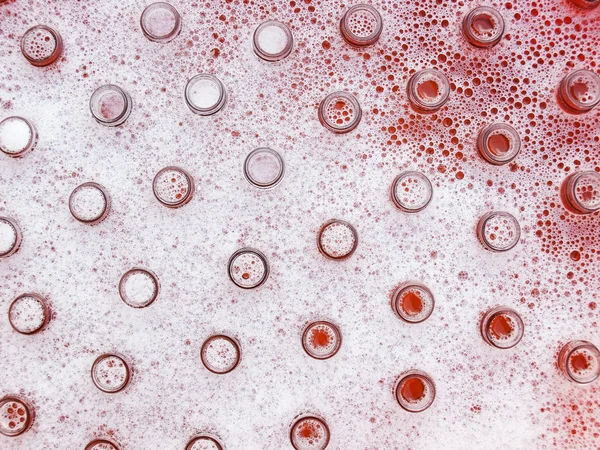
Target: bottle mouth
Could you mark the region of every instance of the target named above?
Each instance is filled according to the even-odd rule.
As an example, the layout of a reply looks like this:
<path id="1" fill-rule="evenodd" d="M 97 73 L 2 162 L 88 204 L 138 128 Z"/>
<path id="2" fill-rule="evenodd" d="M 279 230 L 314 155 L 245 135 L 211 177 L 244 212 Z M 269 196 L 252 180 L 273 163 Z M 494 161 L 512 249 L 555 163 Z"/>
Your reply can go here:
<path id="1" fill-rule="evenodd" d="M 326 258 L 334 260 L 343 260 L 352 256 L 358 245 L 358 235 L 355 228 L 349 223 L 343 220 L 331 219 L 322 225 L 319 232 L 317 240 L 317 246 L 319 250 Z"/>
<path id="2" fill-rule="evenodd" d="M 99 184 L 94 182 L 88 182 L 80 185 L 74 189 L 69 198 L 69 209 L 73 217 L 78 221 L 85 224 L 94 225 L 101 222 L 107 217 L 110 210 L 111 200 L 105 188 Z"/>
<path id="3" fill-rule="evenodd" d="M 185 97 L 188 107 L 195 113 L 202 116 L 207 116 L 215 114 L 223 108 L 227 99 L 226 90 L 224 85 L 216 76 L 209 74 L 198 74 L 189 80 L 185 89 Z"/>
<path id="4" fill-rule="evenodd" d="M 433 194 L 433 187 L 428 177 L 420 172 L 414 171 L 406 171 L 397 176 L 394 180 L 391 187 L 391 197 L 394 204 L 397 208 L 404 212 L 411 213 L 416 213 L 425 209 L 431 201 Z"/>
<path id="5" fill-rule="evenodd" d="M 156 2 L 145 8 L 140 18 L 140 24 L 143 34 L 150 40 L 154 42 L 165 43 L 169 42 L 178 36 L 181 31 L 181 17 L 177 10 L 170 4 L 163 2 Z"/>
<path id="6" fill-rule="evenodd" d="M 131 370 L 129 364 L 123 355 L 116 353 L 106 353 L 99 356 L 94 362 L 91 369 L 91 374 L 92 380 L 95 386 L 104 393 L 113 394 L 123 391 L 129 384 L 131 377 Z"/>
<path id="7" fill-rule="evenodd" d="M 241 359 L 241 347 L 237 339 L 225 334 L 215 334 L 206 339 L 201 348 L 200 353 L 201 360 L 206 369 L 215 374 L 222 375 L 232 372 L 239 364 Z"/>
<path id="8" fill-rule="evenodd" d="M 520 226 L 516 218 L 509 213 L 498 211 L 492 211 L 483 216 L 478 223 L 477 232 L 480 241 L 486 249 L 498 252 L 504 252 L 510 250 L 516 246 L 520 239 Z"/>
<path id="9" fill-rule="evenodd" d="M 256 29 L 253 36 L 253 47 L 257 56 L 266 61 L 271 62 L 275 62 L 283 59 L 289 56 L 293 49 L 293 36 L 287 25 L 278 21 L 272 20 L 260 24 Z"/>
<path id="10" fill-rule="evenodd" d="M 34 334 L 43 330 L 49 322 L 51 317 L 51 313 L 46 300 L 40 295 L 36 293 L 27 293 L 19 296 L 11 303 L 8 314 L 10 324 L 14 330 L 21 334 L 28 335 Z"/>
<path id="11" fill-rule="evenodd" d="M 432 405 L 436 395 L 436 390 L 435 385 L 430 376 L 424 372 L 417 370 L 409 370 L 399 376 L 394 389 L 395 396 L 398 403 L 405 411 L 413 413 L 423 412 Z"/>
<path id="12" fill-rule="evenodd" d="M 266 256 L 258 250 L 246 247 L 235 251 L 230 258 L 228 264 L 228 274 L 231 281 L 237 286 L 243 289 L 254 289 L 263 285 L 268 279 L 270 272 L 270 267 Z"/>
<path id="13" fill-rule="evenodd" d="M 12 158 L 18 158 L 22 157 L 34 148 L 36 142 L 37 136 L 36 130 L 31 122 L 24 118 L 16 116 L 10 116 L 0 122 L 0 151 Z"/>
<path id="14" fill-rule="evenodd" d="M 30 64 L 39 67 L 43 67 L 54 63 L 62 53 L 63 45 L 61 36 L 57 31 L 50 27 L 45 25 L 38 25 L 29 29 L 23 36 L 21 43 L 21 52 Z"/>
<path id="15" fill-rule="evenodd" d="M 497 307 L 492 309 L 485 314 L 481 322 L 481 333 L 483 338 L 486 343 L 499 349 L 509 349 L 515 347 L 521 340 L 524 334 L 524 324 L 519 314 L 515 311 L 509 308 L 501 307 Z"/>
<path id="16" fill-rule="evenodd" d="M 161 204 L 169 208 L 178 208 L 183 206 L 190 202 L 195 192 L 195 186 L 193 178 L 186 170 L 176 166 L 169 166 L 160 170 L 154 177 L 152 185 L 154 196 Z"/>
<path id="17" fill-rule="evenodd" d="M 435 69 L 425 69 L 413 74 L 409 80 L 407 87 L 407 94 L 412 107 L 418 112 L 422 114 L 429 114 L 437 111 L 448 101 L 450 93 L 450 83 L 443 73 Z"/>
<path id="18" fill-rule="evenodd" d="M 328 359 L 337 354 L 341 346 L 342 340 L 342 336 L 338 326 L 329 321 L 321 320 L 307 324 L 302 334 L 302 345 L 307 355 L 315 359 L 321 360 Z"/>
<path id="19" fill-rule="evenodd" d="M 157 275 L 149 269 L 136 267 L 126 272 L 120 279 L 118 288 L 120 296 L 124 303 L 133 308 L 144 308 L 150 306 L 158 297 L 160 290 L 160 284 Z"/>
<path id="20" fill-rule="evenodd" d="M 565 371 L 568 378 L 572 381 L 579 384 L 588 384 L 594 381 L 600 377 L 600 352 L 596 346 L 588 342 L 583 341 L 579 341 L 574 343 L 564 357 Z"/>
<path id="21" fill-rule="evenodd" d="M 285 165 L 283 159 L 279 153 L 274 150 L 267 148 L 257 148 L 250 153 L 247 157 L 244 164 L 244 175 L 247 181 L 252 185 L 260 189 L 268 189 L 273 188 L 279 184 L 282 180 L 285 172 Z"/>
<path id="22" fill-rule="evenodd" d="M 518 155 L 521 149 L 521 140 L 517 131 L 508 124 L 490 124 L 481 131 L 478 137 L 477 146 L 480 155 L 488 162 L 495 165 L 504 165 L 514 160 Z"/>
<path id="23" fill-rule="evenodd" d="M 362 113 L 361 107 L 357 100 L 352 94 L 343 91 L 339 91 L 328 95 L 320 104 L 318 112 L 320 122 L 327 129 L 336 133 L 347 133 L 355 129 L 361 121 Z"/>
<path id="24" fill-rule="evenodd" d="M 558 92 L 558 97 L 561 104 L 568 113 L 575 114 L 582 114 L 590 111 L 600 104 L 600 77 L 596 73 L 589 70 L 581 69 L 570 73 L 561 82 Z"/>
<path id="25" fill-rule="evenodd" d="M 290 440 L 292 445 L 295 450 L 323 450 L 328 446 L 330 439 L 330 430 L 325 420 L 321 417 L 315 414 L 303 414 L 296 418 L 290 429 Z"/>
<path id="26" fill-rule="evenodd" d="M 340 22 L 340 30 L 343 37 L 349 44 L 360 47 L 372 45 L 378 41 L 383 30 L 383 21 L 379 12 L 372 6 L 365 4 L 360 4 L 349 8 L 343 16 Z"/>
<path id="27" fill-rule="evenodd" d="M 191 439 L 186 446 L 186 450 L 206 449 L 207 450 L 223 450 L 224 447 L 219 438 L 211 434 L 204 433 L 199 435 L 198 435 Z"/>
<path id="28" fill-rule="evenodd" d="M 505 23 L 501 14 L 493 8 L 484 6 L 476 8 L 470 11 L 463 20 L 463 32 L 469 43 L 477 47 L 491 47 L 499 43 L 504 33 L 505 27 Z"/>
<path id="29" fill-rule="evenodd" d="M 114 85 L 104 85 L 95 90 L 90 99 L 90 109 L 93 116 L 96 121 L 103 125 L 110 126 L 118 126 L 125 122 L 131 112 L 132 102 L 130 96 L 122 89 L 118 86 Z"/>
<path id="30" fill-rule="evenodd" d="M 408 323 L 415 324 L 423 322 L 430 317 L 435 307 L 435 301 L 433 293 L 425 286 L 419 283 L 413 282 L 406 282 L 399 286 L 394 292 L 392 296 L 392 308 L 397 315 L 404 321 Z"/>
<path id="31" fill-rule="evenodd" d="M 9 437 L 16 437 L 28 431 L 31 427 L 35 419 L 35 410 L 32 404 L 24 397 L 20 395 L 7 395 L 0 399 L 0 434 Z"/>
<path id="32" fill-rule="evenodd" d="M 17 252 L 20 248 L 22 240 L 22 233 L 20 227 L 14 219 L 0 216 L 0 258 L 7 258 Z"/>
<path id="33" fill-rule="evenodd" d="M 84 450 L 120 450 L 120 448 L 116 442 L 110 439 L 103 438 L 101 439 L 95 439 L 88 443 Z"/>

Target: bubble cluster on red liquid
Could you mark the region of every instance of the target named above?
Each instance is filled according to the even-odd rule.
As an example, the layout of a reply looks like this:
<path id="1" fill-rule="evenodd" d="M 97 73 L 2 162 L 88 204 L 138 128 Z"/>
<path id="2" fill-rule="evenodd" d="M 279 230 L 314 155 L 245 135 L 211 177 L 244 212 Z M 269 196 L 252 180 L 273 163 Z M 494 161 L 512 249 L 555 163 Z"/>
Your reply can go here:
<path id="1" fill-rule="evenodd" d="M 52 55 L 56 48 L 57 43 L 55 37 L 47 30 L 42 28 L 38 28 L 24 36 L 24 50 L 32 59 L 40 61 L 48 58 Z"/>
<path id="2" fill-rule="evenodd" d="M 377 27 L 377 20 L 369 11 L 363 10 L 359 10 L 354 13 L 348 18 L 347 23 L 348 28 L 350 32 L 356 36 L 363 37 L 367 37 L 372 35 L 376 31 Z"/>

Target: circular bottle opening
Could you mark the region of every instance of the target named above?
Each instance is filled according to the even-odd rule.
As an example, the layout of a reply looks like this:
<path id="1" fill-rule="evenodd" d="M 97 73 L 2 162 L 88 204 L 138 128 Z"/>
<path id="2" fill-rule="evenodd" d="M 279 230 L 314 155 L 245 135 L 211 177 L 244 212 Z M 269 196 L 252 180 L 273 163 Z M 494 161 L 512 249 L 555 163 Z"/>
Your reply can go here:
<path id="1" fill-rule="evenodd" d="M 18 436 L 29 430 L 35 418 L 35 412 L 33 407 L 29 401 L 23 397 L 18 395 L 9 395 L 0 399 L 0 433 L 5 436 L 12 437 Z"/>
<path id="2" fill-rule="evenodd" d="M 234 284 L 243 289 L 254 289 L 264 284 L 268 278 L 270 269 L 266 256 L 261 252 L 255 249 L 249 248 L 243 248 L 238 250 L 230 257 L 228 265 L 228 271 L 229 277 Z"/>
<path id="3" fill-rule="evenodd" d="M 75 219 L 82 223 L 93 225 L 99 223 L 106 218 L 110 210 L 110 198 L 104 187 L 94 182 L 87 182 L 74 189 L 69 198 L 69 208 L 71 213 Z"/>
<path id="4" fill-rule="evenodd" d="M 224 449 L 223 445 L 218 438 L 212 435 L 203 434 L 193 438 L 186 446 L 186 450 L 222 450 Z"/>
<path id="5" fill-rule="evenodd" d="M 175 166 L 169 166 L 159 171 L 153 181 L 153 192 L 157 200 L 162 204 L 170 208 L 178 208 L 188 203 L 193 197 L 195 187 L 193 179 L 189 173 L 183 169 Z"/>
<path id="6" fill-rule="evenodd" d="M 258 188 L 263 189 L 273 188 L 280 183 L 283 178 L 285 169 L 283 159 L 279 153 L 274 150 L 267 148 L 257 148 L 250 153 L 247 157 L 244 164 L 244 175 L 247 181 L 252 185 Z"/>
<path id="7" fill-rule="evenodd" d="M 450 92 L 450 83 L 443 73 L 434 69 L 426 69 L 415 73 L 409 80 L 407 87 L 407 92 L 410 103 L 414 110 L 422 114 L 427 114 L 432 113 L 438 110 L 448 101 Z"/>
<path id="8" fill-rule="evenodd" d="M 129 306 L 136 308 L 143 308 L 152 304 L 158 296 L 160 288 L 158 277 L 151 271 L 147 269 L 137 268 L 133 268 L 125 273 L 121 278 L 119 284 L 119 293 L 123 301 Z"/>
<path id="9" fill-rule="evenodd" d="M 466 16 L 463 21 L 463 33 L 468 41 L 474 46 L 483 48 L 495 46 L 501 40 L 505 27 L 504 20 L 501 14 L 493 8 L 484 6 L 472 9 Z"/>
<path id="10" fill-rule="evenodd" d="M 95 90 L 92 95 L 90 101 L 90 108 L 92 115 L 98 123 L 110 127 L 122 125 L 130 115 L 132 106 L 132 100 L 128 93 L 116 85 L 104 85 Z"/>
<path id="11" fill-rule="evenodd" d="M 185 97 L 188 107 L 195 113 L 199 115 L 206 116 L 215 114 L 223 108 L 226 102 L 226 89 L 222 82 L 215 76 L 208 74 L 199 74 L 190 79 L 187 84 L 185 90 Z"/>
<path id="12" fill-rule="evenodd" d="M 329 95 L 320 103 L 318 111 L 319 120 L 323 126 L 329 130 L 340 134 L 349 132 L 355 129 L 360 122 L 362 114 L 360 106 L 356 98 L 351 94 L 346 92 L 338 91 Z"/>
<path id="13" fill-rule="evenodd" d="M 34 127 L 28 120 L 21 117 L 11 116 L 0 122 L 0 151 L 13 158 L 18 158 L 23 156 L 34 148 L 37 135 Z"/>
<path id="14" fill-rule="evenodd" d="M 600 5 L 600 0 L 571 0 L 571 3 L 582 8 L 588 9 L 592 9 L 595 8 Z"/>
<path id="15" fill-rule="evenodd" d="M 596 346 L 586 341 L 571 341 L 564 346 L 559 354 L 559 367 L 567 378 L 571 381 L 580 384 L 587 384 L 596 380 L 600 375 L 600 352 Z"/>
<path id="16" fill-rule="evenodd" d="M 506 164 L 515 159 L 519 152 L 521 147 L 521 141 L 518 132 L 512 127 L 506 124 L 498 124 L 491 124 L 482 130 L 478 137 L 477 146 L 479 152 L 482 157 L 491 164 L 498 165 Z"/>
<path id="17" fill-rule="evenodd" d="M 327 448 L 330 440 L 330 431 L 328 426 L 323 419 L 314 415 L 304 415 L 297 419 L 292 426 L 290 432 L 290 439 L 293 447 L 297 450 L 323 450 Z"/>
<path id="18" fill-rule="evenodd" d="M 589 214 L 594 212 L 600 210 L 600 173 L 593 171 L 584 171 L 569 175 L 564 181 L 561 187 L 561 198 L 564 206 L 571 212 L 577 214 Z"/>
<path id="19" fill-rule="evenodd" d="M 342 260 L 350 257 L 356 249 L 358 244 L 358 235 L 354 227 L 349 223 L 342 220 L 332 219 L 322 225 L 318 235 L 317 244 L 319 251 L 327 258 L 335 260 Z"/>
<path id="20" fill-rule="evenodd" d="M 325 321 L 317 321 L 308 324 L 305 328 L 302 335 L 302 344 L 306 353 L 313 358 L 321 360 L 333 357 L 339 350 L 341 346 L 342 338 L 339 328 L 331 322 Z"/>
<path id="21" fill-rule="evenodd" d="M 582 114 L 590 111 L 600 103 L 600 77 L 596 73 L 589 70 L 580 69 L 572 72 L 565 77 L 561 82 L 558 92 L 558 98 L 560 104 L 566 112 L 573 114 Z"/>
<path id="22" fill-rule="evenodd" d="M 22 233 L 16 221 L 7 217 L 0 217 L 0 258 L 5 258 L 11 256 L 19 250 L 22 239 Z"/>
<path id="23" fill-rule="evenodd" d="M 517 345 L 523 337 L 524 331 L 524 324 L 519 314 L 515 311 L 511 309 L 503 307 L 497 307 L 487 312 L 483 317 L 481 321 L 481 333 L 485 342 L 494 347 L 501 349 L 509 349 Z"/>
<path id="24" fill-rule="evenodd" d="M 29 293 L 18 296 L 10 305 L 8 314 L 10 324 L 14 330 L 22 334 L 29 335 L 42 331 L 46 326 L 50 319 L 50 311 L 45 300 L 41 295 L 34 293 Z"/>
<path id="25" fill-rule="evenodd" d="M 264 60 L 271 62 L 279 61 L 287 57 L 293 49 L 293 36 L 289 28 L 284 24 L 278 21 L 272 20 L 260 24 L 256 29 L 253 36 L 253 47 L 256 54 Z"/>
<path id="26" fill-rule="evenodd" d="M 226 374 L 234 370 L 239 364 L 241 357 L 241 348 L 237 340 L 229 336 L 222 334 L 217 334 L 209 337 L 203 344 L 200 352 L 201 360 L 205 367 L 211 372 L 217 374 Z"/>
<path id="27" fill-rule="evenodd" d="M 430 317 L 434 309 L 435 303 L 433 294 L 427 287 L 421 284 L 412 282 L 405 283 L 397 288 L 392 295 L 392 308 L 397 315 L 403 320 L 409 323 L 421 323 Z"/>
<path id="28" fill-rule="evenodd" d="M 434 401 L 436 392 L 435 385 L 430 377 L 426 373 L 416 370 L 412 370 L 402 374 L 396 384 L 395 391 L 396 400 L 402 408 L 409 412 L 421 412 L 429 408 Z"/>
<path id="29" fill-rule="evenodd" d="M 21 41 L 21 52 L 30 64 L 39 67 L 50 65 L 55 62 L 62 53 L 63 45 L 61 36 L 57 31 L 45 25 L 39 25 L 31 28 L 25 33 Z"/>
<path id="30" fill-rule="evenodd" d="M 116 393 L 122 391 L 129 383 L 131 375 L 130 368 L 124 357 L 118 354 L 111 353 L 107 353 L 98 357 L 93 363 L 91 371 L 92 381 L 98 389 L 106 393 Z"/>
<path id="31" fill-rule="evenodd" d="M 163 2 L 156 2 L 145 8 L 140 19 L 140 24 L 143 34 L 150 40 L 154 42 L 165 43 L 169 42 L 179 35 L 181 28 L 181 17 L 177 10 L 170 4 Z"/>
<path id="32" fill-rule="evenodd" d="M 395 178 L 392 184 L 391 193 L 392 200 L 396 207 L 401 210 L 408 213 L 415 213 L 421 211 L 427 207 L 431 200 L 433 192 L 432 184 L 425 174 L 414 171 L 408 171 L 402 173 Z"/>
<path id="33" fill-rule="evenodd" d="M 349 44 L 356 46 L 367 46 L 375 44 L 379 39 L 383 29 L 383 21 L 379 12 L 372 6 L 365 4 L 360 4 L 349 8 L 343 16 L 340 23 L 340 30 L 343 37 Z"/>
<path id="34" fill-rule="evenodd" d="M 113 441 L 105 438 L 101 439 L 95 439 L 88 444 L 85 448 L 85 450 L 120 450 L 119 446 Z"/>
<path id="35" fill-rule="evenodd" d="M 479 239 L 486 249 L 493 251 L 500 252 L 507 251 L 516 246 L 520 238 L 520 226 L 516 218 L 507 212 L 492 211 L 483 216 L 478 223 L 477 232 Z"/>

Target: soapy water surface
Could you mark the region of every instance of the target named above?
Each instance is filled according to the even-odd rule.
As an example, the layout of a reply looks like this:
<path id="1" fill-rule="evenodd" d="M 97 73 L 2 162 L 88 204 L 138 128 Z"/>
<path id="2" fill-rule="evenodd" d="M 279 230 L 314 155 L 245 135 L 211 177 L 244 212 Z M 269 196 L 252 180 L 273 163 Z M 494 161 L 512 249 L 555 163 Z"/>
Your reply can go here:
<path id="1" fill-rule="evenodd" d="M 554 363 L 561 344 L 582 338 L 599 345 L 599 213 L 580 218 L 565 212 L 560 203 L 559 186 L 574 170 L 600 170 L 600 109 L 578 116 L 566 114 L 556 102 L 556 90 L 564 75 L 581 67 L 599 72 L 600 10 L 579 10 L 566 1 L 492 3 L 506 19 L 506 34 L 491 50 L 472 47 L 461 37 L 461 18 L 479 3 L 444 1 L 375 1 L 385 26 L 377 45 L 360 49 L 349 46 L 340 35 L 339 20 L 348 6 L 334 1 L 172 2 L 182 16 L 182 34 L 166 45 L 148 41 L 138 27 L 143 1 L 68 2 L 10 0 L 0 6 L 0 118 L 18 115 L 30 119 L 40 135 L 36 148 L 22 159 L 0 158 L 0 215 L 16 218 L 24 234 L 20 251 L 0 263 L 0 387 L 2 394 L 21 393 L 36 404 L 36 420 L 31 430 L 17 438 L 0 437 L 0 448 L 11 450 L 82 448 L 95 437 L 111 436 L 125 449 L 183 448 L 196 433 L 217 434 L 228 449 L 290 449 L 289 430 L 297 414 L 312 413 L 324 417 L 331 431 L 330 449 L 438 449 L 440 441 L 449 449 L 587 449 L 599 447 L 600 385 L 574 386 L 558 373 Z M 410 74 L 428 67 L 442 71 L 452 83 L 449 101 L 439 112 L 426 116 L 413 112 L 405 95 Z M 479 333 L 480 314 L 498 304 L 518 310 L 525 324 L 525 336 L 514 349 L 502 351 L 485 344 Z M 523 139 L 522 151 L 510 165 L 492 167 L 478 155 L 475 142 L 481 129 L 496 121 L 511 124 Z M 522 225 L 520 245 L 502 254 L 485 251 L 474 232 L 479 218 L 490 210 L 510 211 Z M 28 337 L 12 331 L 6 314 L 12 299 L 25 292 L 38 292 L 52 303 L 53 319 L 43 332 Z M 415 325 L 402 322 L 390 309 L 390 296 L 399 284 L 411 280 L 424 283 L 436 294 L 436 309 L 425 322 Z M 101 182 L 113 200 L 109 217 L 93 228 L 72 220 L 67 203 L 73 187 L 87 181 Z M 396 209 L 388 196 L 392 180 L 404 170 L 420 170 L 432 181 L 434 196 L 426 210 L 410 216 Z M 364 118 L 354 131 L 340 136 L 325 129 L 317 118 L 318 102 L 334 91 L 351 92 L 360 103 Z M 436 384 L 436 400 L 426 412 L 411 415 L 399 407 L 392 391 L 398 375 L 412 368 L 428 372 Z M 91 117 L 88 105 L 93 90 L 111 82 L 130 92 L 134 107 L 124 126 L 104 128 Z M 245 157 L 258 146 L 276 149 L 286 161 L 286 178 L 274 190 L 260 192 L 245 181 L 242 170 Z M 220 112 L 207 118 L 192 113 L 183 99 L 187 80 L 199 73 L 213 73 L 227 86 L 228 102 Z M 65 53 L 45 69 L 31 66 L 19 52 L 20 39 L 28 28 L 42 22 L 62 33 Z M 154 198 L 151 180 L 160 169 L 172 165 L 184 167 L 196 181 L 195 197 L 182 209 L 167 209 Z M 229 257 L 243 246 L 261 249 L 271 264 L 270 278 L 259 289 L 243 290 L 233 284 L 226 273 Z M 151 308 L 133 309 L 120 300 L 117 283 L 124 272 L 135 266 L 151 267 L 161 281 L 161 294 Z M 127 389 L 114 395 L 102 394 L 89 379 L 92 362 L 104 352 L 126 353 L 135 373 Z M 273 64 L 259 59 L 252 49 L 253 31 L 266 20 L 279 20 L 291 28 L 296 46 L 288 58 Z M 201 343 L 213 333 L 227 333 L 239 339 L 244 357 L 230 374 L 216 376 L 203 367 L 199 357 Z M 356 228 L 360 244 L 348 260 L 331 261 L 318 252 L 316 239 L 320 226 L 332 217 L 345 219 Z M 308 357 L 300 345 L 303 326 L 324 316 L 339 326 L 345 340 L 335 357 L 324 362 Z"/>

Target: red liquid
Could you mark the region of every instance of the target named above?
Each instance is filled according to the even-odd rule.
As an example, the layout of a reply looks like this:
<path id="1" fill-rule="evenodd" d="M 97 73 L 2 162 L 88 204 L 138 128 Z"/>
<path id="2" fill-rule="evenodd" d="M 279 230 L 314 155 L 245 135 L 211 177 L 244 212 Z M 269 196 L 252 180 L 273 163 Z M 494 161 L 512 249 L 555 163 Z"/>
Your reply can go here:
<path id="1" fill-rule="evenodd" d="M 494 28 L 494 24 L 491 17 L 487 15 L 479 15 L 474 17 L 471 23 L 472 28 L 477 34 L 482 35 L 492 35 Z"/>
<path id="2" fill-rule="evenodd" d="M 581 82 L 577 82 L 572 84 L 570 88 L 571 92 L 571 95 L 576 99 L 580 101 L 584 100 L 587 96 L 588 91 L 588 87 L 587 83 Z"/>
<path id="3" fill-rule="evenodd" d="M 303 438 L 318 438 L 319 436 L 318 432 L 316 429 L 315 424 L 307 422 L 304 423 L 300 425 L 299 435 Z"/>
<path id="4" fill-rule="evenodd" d="M 123 112 L 124 106 L 124 102 L 122 96 L 118 94 L 111 94 L 104 96 L 101 100 L 100 111 L 103 118 L 108 119 L 113 119 L 119 116 Z"/>
<path id="5" fill-rule="evenodd" d="M 570 358 L 570 364 L 572 368 L 575 372 L 581 372 L 587 370 L 589 367 L 589 363 L 584 353 L 578 353 L 573 355 Z"/>
<path id="6" fill-rule="evenodd" d="M 415 377 L 411 377 L 404 381 L 401 390 L 401 394 L 404 399 L 410 402 L 415 402 L 421 399 L 424 395 L 425 389 L 425 385 L 421 379 Z"/>
<path id="7" fill-rule="evenodd" d="M 325 347 L 330 344 L 331 338 L 329 334 L 326 330 L 316 328 L 311 331 L 311 343 L 315 348 L 320 347 Z"/>
<path id="8" fill-rule="evenodd" d="M 492 334 L 495 338 L 500 339 L 509 336 L 513 332 L 513 328 L 510 319 L 504 316 L 500 315 L 494 318 L 491 322 L 490 326 L 490 330 Z"/>
<path id="9" fill-rule="evenodd" d="M 490 152 L 497 156 L 505 155 L 510 149 L 510 142 L 508 138 L 502 134 L 496 134 L 489 137 L 487 143 L 488 149 L 489 147 Z"/>
<path id="10" fill-rule="evenodd" d="M 401 301 L 401 306 L 404 312 L 409 315 L 416 315 L 422 312 L 423 308 L 423 303 L 420 297 L 416 294 L 412 292 L 407 292 L 403 297 Z"/>
<path id="11" fill-rule="evenodd" d="M 439 95 L 439 87 L 437 83 L 433 80 L 429 80 L 422 83 L 417 86 L 417 92 L 420 98 L 427 101 L 431 101 L 436 99 Z"/>

